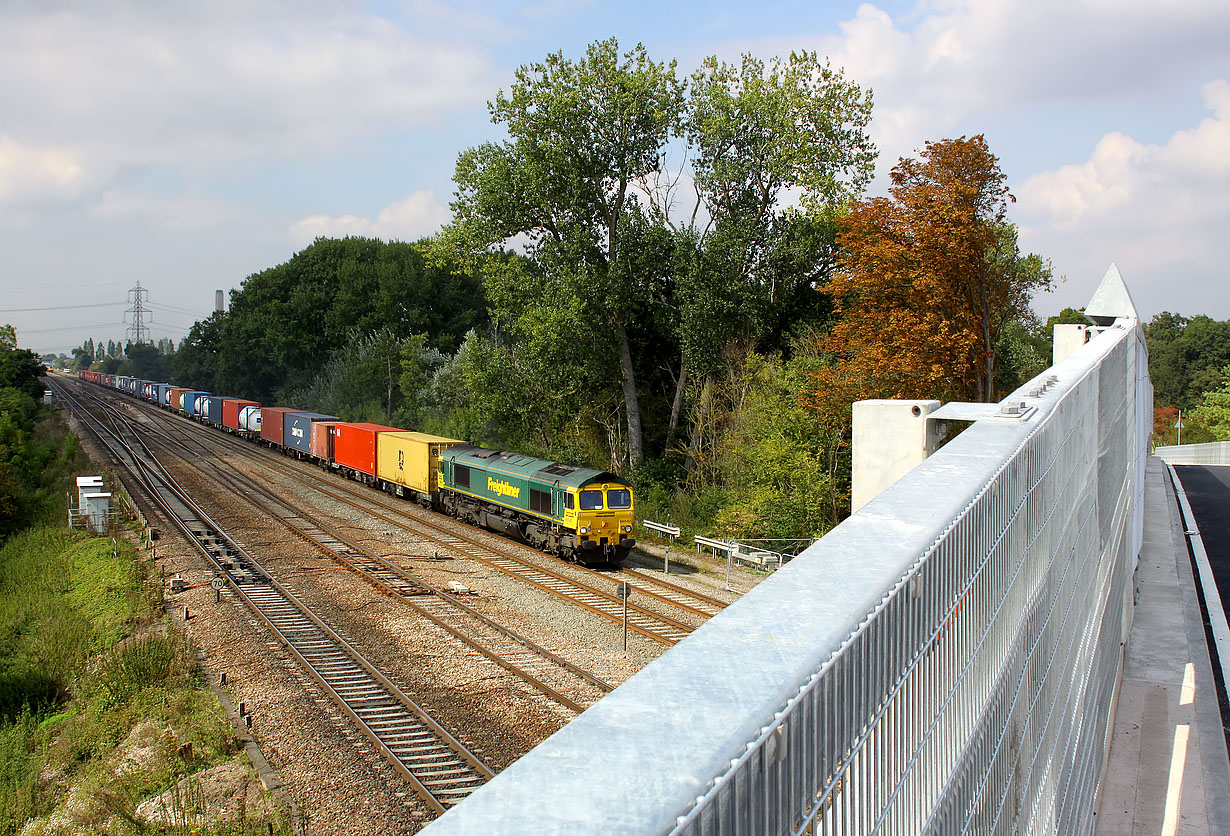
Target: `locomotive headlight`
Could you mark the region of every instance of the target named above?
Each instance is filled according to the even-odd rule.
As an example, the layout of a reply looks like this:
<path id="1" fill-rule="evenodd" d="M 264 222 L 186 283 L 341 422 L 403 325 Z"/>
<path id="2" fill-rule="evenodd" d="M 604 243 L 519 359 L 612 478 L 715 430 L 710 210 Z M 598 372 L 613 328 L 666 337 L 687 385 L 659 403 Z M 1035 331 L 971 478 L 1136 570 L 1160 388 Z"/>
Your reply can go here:
<path id="1" fill-rule="evenodd" d="M 632 530 L 632 526 L 630 525 L 624 525 L 623 527 L 622 525 L 622 530 L 626 533 L 630 533 Z"/>
<path id="2" fill-rule="evenodd" d="M 584 526 L 579 529 L 579 533 L 582 534 L 588 534 L 590 530 L 589 526 Z"/>

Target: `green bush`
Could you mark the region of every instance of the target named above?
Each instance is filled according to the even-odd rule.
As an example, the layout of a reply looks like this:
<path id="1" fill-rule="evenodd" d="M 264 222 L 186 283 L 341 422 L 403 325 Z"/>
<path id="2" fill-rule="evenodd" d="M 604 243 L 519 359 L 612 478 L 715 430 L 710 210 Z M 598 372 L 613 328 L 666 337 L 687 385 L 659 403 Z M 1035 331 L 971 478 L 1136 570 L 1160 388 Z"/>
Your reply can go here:
<path id="1" fill-rule="evenodd" d="M 160 687 L 166 685 L 176 660 L 176 649 L 170 637 L 150 634 L 139 638 L 123 646 L 111 655 L 98 677 L 100 686 L 109 703 L 113 705 L 122 703 L 135 693 L 147 687 Z"/>
<path id="2" fill-rule="evenodd" d="M 38 811 L 37 772 L 32 766 L 33 762 L 31 755 L 32 741 L 39 725 L 36 715 L 28 709 L 24 709 L 7 721 L 0 720 L 0 835 L 17 833 L 25 821 Z"/>

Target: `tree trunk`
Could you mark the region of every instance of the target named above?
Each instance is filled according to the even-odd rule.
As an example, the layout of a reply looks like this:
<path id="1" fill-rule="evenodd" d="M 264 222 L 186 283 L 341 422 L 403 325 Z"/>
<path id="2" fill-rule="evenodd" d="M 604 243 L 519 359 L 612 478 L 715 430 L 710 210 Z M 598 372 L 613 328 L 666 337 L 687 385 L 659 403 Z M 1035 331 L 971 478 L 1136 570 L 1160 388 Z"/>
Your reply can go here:
<path id="1" fill-rule="evenodd" d="M 673 448 L 677 434 L 688 373 L 688 368 L 686 356 L 681 356 L 680 372 L 671 411 L 665 448 L 665 452 L 669 454 Z"/>
<path id="2" fill-rule="evenodd" d="M 985 280 L 980 286 L 980 314 L 984 345 L 984 370 L 985 380 L 982 401 L 989 403 L 994 401 L 994 346 L 992 340 L 991 317 L 990 306 Z"/>
<path id="3" fill-rule="evenodd" d="M 712 375 L 705 376 L 699 402 L 696 408 L 696 416 L 688 446 L 688 454 L 684 463 L 685 471 L 690 473 L 698 466 L 707 429 L 708 415 L 712 392 Z"/>
<path id="4" fill-rule="evenodd" d="M 624 397 L 627 414 L 629 457 L 632 465 L 639 465 L 644 459 L 641 419 L 634 372 L 627 334 L 623 322 L 615 322 L 615 330 L 619 345 Z"/>

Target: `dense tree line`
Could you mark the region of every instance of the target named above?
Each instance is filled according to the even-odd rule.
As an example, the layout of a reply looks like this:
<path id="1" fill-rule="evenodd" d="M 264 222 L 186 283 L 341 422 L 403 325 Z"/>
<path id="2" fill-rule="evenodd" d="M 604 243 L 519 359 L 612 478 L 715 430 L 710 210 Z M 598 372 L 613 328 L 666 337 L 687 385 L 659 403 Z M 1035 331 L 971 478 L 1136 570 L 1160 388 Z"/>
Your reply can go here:
<path id="1" fill-rule="evenodd" d="M 383 329 L 396 341 L 424 334 L 428 345 L 441 351 L 454 351 L 470 329 L 485 325 L 483 286 L 475 277 L 429 255 L 423 246 L 358 238 L 320 239 L 284 263 L 251 276 L 231 295 L 229 309 L 195 324 L 175 355 L 176 377 L 186 385 L 267 401 L 286 395 L 320 370 L 334 353 Z"/>
<path id="2" fill-rule="evenodd" d="M 1189 317 L 1167 312 L 1155 316 L 1144 328 L 1150 356 L 1150 373 L 1153 384 L 1156 404 L 1190 411 L 1198 406 L 1206 392 L 1220 386 L 1225 380 L 1224 369 L 1230 362 L 1230 321 L 1218 321 L 1202 315 Z"/>
<path id="3" fill-rule="evenodd" d="M 1184 427 L 1181 439 L 1185 444 L 1230 439 L 1230 415 L 1227 410 L 1230 403 L 1230 321 L 1218 321 L 1202 315 L 1191 317 L 1165 312 L 1155 316 L 1144 328 L 1150 357 L 1150 374 L 1154 389 L 1155 416 L 1154 427 L 1155 443 L 1162 445 L 1178 443 L 1181 438 L 1177 425 L 1181 414 Z"/>
<path id="4" fill-rule="evenodd" d="M 45 409 L 41 402 L 44 386 L 40 379 L 46 370 L 37 354 L 18 346 L 15 331 L 11 325 L 0 326 L 0 543 L 15 532 L 37 521 L 48 513 L 51 507 L 64 504 L 48 496 L 52 479 L 63 468 L 64 462 L 73 460 L 76 455 L 76 441 L 71 437 L 61 437 L 37 424 Z"/>

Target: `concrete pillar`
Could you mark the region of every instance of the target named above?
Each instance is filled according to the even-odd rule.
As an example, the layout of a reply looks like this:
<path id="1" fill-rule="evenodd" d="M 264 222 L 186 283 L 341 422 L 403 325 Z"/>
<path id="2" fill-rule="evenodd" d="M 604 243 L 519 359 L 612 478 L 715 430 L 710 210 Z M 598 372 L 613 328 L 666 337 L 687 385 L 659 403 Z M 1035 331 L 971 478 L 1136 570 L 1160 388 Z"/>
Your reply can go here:
<path id="1" fill-rule="evenodd" d="M 928 422 L 927 416 L 942 405 L 936 400 L 865 400 L 853 403 L 852 442 L 852 510 L 856 511 L 923 461 L 937 449 L 946 429 L 936 426 L 945 422 Z"/>
<path id="2" fill-rule="evenodd" d="M 1090 326 L 1077 324 L 1055 324 L 1054 329 L 1052 366 L 1057 364 L 1088 342 L 1092 335 L 1092 330 Z"/>

